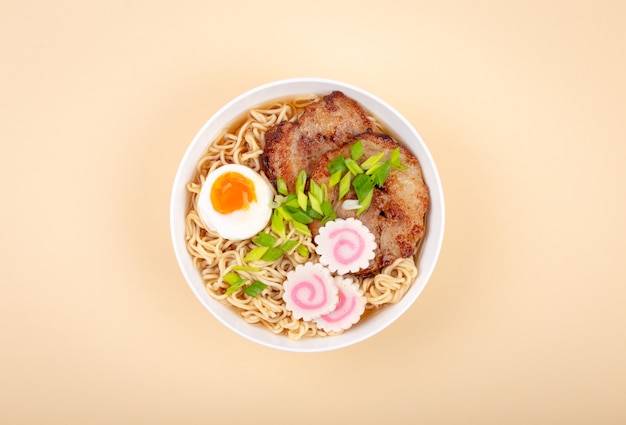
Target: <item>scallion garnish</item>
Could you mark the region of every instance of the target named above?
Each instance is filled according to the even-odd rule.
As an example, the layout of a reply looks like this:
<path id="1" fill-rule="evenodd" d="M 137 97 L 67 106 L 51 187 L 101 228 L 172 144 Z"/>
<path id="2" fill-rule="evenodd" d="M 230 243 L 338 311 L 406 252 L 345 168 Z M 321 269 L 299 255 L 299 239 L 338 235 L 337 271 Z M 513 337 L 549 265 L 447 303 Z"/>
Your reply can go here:
<path id="1" fill-rule="evenodd" d="M 332 205 L 327 199 L 326 201 L 322 202 L 321 206 L 323 213 L 324 216 L 327 216 L 333 214 L 334 212 Z"/>
<path id="2" fill-rule="evenodd" d="M 267 252 L 269 248 L 264 246 L 260 246 L 253 249 L 244 257 L 244 261 L 249 262 L 257 261 L 261 259 L 266 252 Z"/>
<path id="3" fill-rule="evenodd" d="M 268 233 L 261 231 L 252 240 L 258 246 L 254 248 L 244 257 L 244 261 L 249 262 L 260 261 L 273 262 L 281 258 L 285 252 L 289 251 L 299 246 L 299 241 L 295 240 L 285 240 L 284 236 L 280 245 L 276 246 L 279 241 L 276 237 Z M 292 221 L 293 226 L 297 231 L 301 226 L 308 231 L 308 226 L 305 224 Z M 296 208 L 296 217 L 304 213 Z M 279 217 L 283 225 L 282 217 L 280 213 L 275 214 Z M 242 266 L 237 266 L 242 270 L 247 270 Z M 259 270 L 255 268 L 250 267 L 250 270 Z"/>
<path id="4" fill-rule="evenodd" d="M 279 209 L 274 209 L 272 213 L 271 222 L 271 227 L 273 232 L 278 235 L 283 239 L 287 238 L 286 237 L 286 231 L 284 219 L 278 210 Z"/>
<path id="5" fill-rule="evenodd" d="M 363 170 L 368 170 L 380 162 L 380 161 L 383 157 L 385 152 L 380 152 L 379 154 L 372 156 L 368 158 L 363 162 L 360 165 Z"/>
<path id="6" fill-rule="evenodd" d="M 253 240 L 254 243 L 260 246 L 267 247 L 273 247 L 276 243 L 276 238 L 273 236 L 269 234 L 264 232 L 260 232 Z"/>
<path id="7" fill-rule="evenodd" d="M 282 257 L 284 251 L 279 248 L 274 247 L 270 247 L 261 258 L 264 261 L 268 262 L 272 262 L 277 260 Z"/>
<path id="8" fill-rule="evenodd" d="M 390 162 L 392 167 L 401 170 L 403 170 L 407 168 L 407 166 L 401 163 L 400 153 L 400 149 L 401 148 L 397 147 L 392 152 L 390 156 Z"/>
<path id="9" fill-rule="evenodd" d="M 242 287 L 246 281 L 244 278 L 240 283 L 231 285 L 230 285 L 225 292 L 227 296 L 228 295 L 236 291 Z"/>
<path id="10" fill-rule="evenodd" d="M 334 187 L 337 183 L 338 184 L 342 176 L 342 172 L 343 171 L 339 170 L 337 171 L 331 175 L 328 186 L 330 187 Z"/>
<path id="11" fill-rule="evenodd" d="M 312 195 L 312 193 L 309 193 L 309 199 L 310 205 L 312 210 L 322 215 L 323 213 L 321 209 L 321 204 L 320 200 Z"/>
<path id="12" fill-rule="evenodd" d="M 309 190 L 309 199 L 310 205 L 313 210 L 321 215 L 323 213 L 321 209 L 321 203 L 324 199 L 324 192 L 321 186 L 316 183 L 315 181 L 311 180 Z"/>
<path id="13" fill-rule="evenodd" d="M 299 208 L 299 205 L 298 200 L 296 194 L 289 194 L 286 198 L 284 202 L 284 205 L 287 205 L 295 208 Z"/>
<path id="14" fill-rule="evenodd" d="M 343 155 L 340 155 L 340 156 L 330 161 L 328 165 L 329 171 L 331 175 L 339 171 L 343 172 L 347 169 Z"/>
<path id="15" fill-rule="evenodd" d="M 369 192 L 373 190 L 374 183 L 370 177 L 364 174 L 359 174 L 353 179 L 352 185 L 355 191 L 358 200 L 359 200 L 362 206 L 363 201 Z"/>
<path id="16" fill-rule="evenodd" d="M 230 285 L 235 285 L 239 283 L 245 282 L 245 279 L 241 278 L 238 274 L 234 273 L 227 273 L 221 278 Z"/>
<path id="17" fill-rule="evenodd" d="M 276 210 L 286 222 L 287 221 L 291 222 L 294 220 L 293 219 L 290 214 L 286 211 L 286 206 L 279 206 L 281 207 L 277 207 Z"/>
<path id="18" fill-rule="evenodd" d="M 304 258 L 309 258 L 310 253 L 309 252 L 308 248 L 304 245 L 300 245 L 296 248 L 296 252 L 301 256 Z"/>
<path id="19" fill-rule="evenodd" d="M 324 192 L 321 186 L 311 179 L 310 182 L 309 192 L 309 196 L 313 196 L 314 197 L 321 202 L 323 201 L 324 196 Z"/>
<path id="20" fill-rule="evenodd" d="M 370 175 L 371 175 L 379 169 L 384 163 L 380 162 L 378 162 L 365 171 L 365 174 Z"/>
<path id="21" fill-rule="evenodd" d="M 361 140 L 359 140 L 353 144 L 350 148 L 351 157 L 354 161 L 358 161 L 362 156 L 364 152 Z"/>
<path id="22" fill-rule="evenodd" d="M 288 206 L 285 206 L 284 209 L 289 215 L 293 221 L 305 224 L 308 224 L 314 220 L 305 212 L 300 209 L 299 209 Z"/>
<path id="23" fill-rule="evenodd" d="M 286 183 L 282 178 L 278 177 L 277 177 L 276 181 L 276 185 L 277 191 L 280 194 L 286 196 L 288 195 L 288 189 Z"/>
<path id="24" fill-rule="evenodd" d="M 353 187 L 358 199 L 358 206 L 357 215 L 359 215 L 369 207 L 372 201 L 374 186 L 382 188 L 389 174 L 391 168 L 402 170 L 407 168 L 401 161 L 400 147 L 396 147 L 389 155 L 389 160 L 382 162 L 386 152 L 381 152 L 367 158 L 359 164 L 357 161 L 364 155 L 362 140 L 357 140 L 350 148 L 350 157 L 346 158 L 342 155 L 328 162 L 328 168 L 330 173 L 329 188 L 339 184 L 338 200 L 342 200 Z M 356 205 L 348 204 L 352 209 L 356 209 Z M 329 215 L 325 214 L 326 222 Z"/>
<path id="25" fill-rule="evenodd" d="M 339 191 L 339 200 L 341 200 L 348 192 L 350 188 L 351 180 L 351 173 L 346 173 L 342 179 L 340 180 Z"/>
<path id="26" fill-rule="evenodd" d="M 255 281 L 247 287 L 245 288 L 243 292 L 247 295 L 251 297 L 254 297 L 260 294 L 267 286 L 267 285 L 257 280 L 258 281 Z"/>
<path id="27" fill-rule="evenodd" d="M 388 176 L 390 171 L 391 165 L 390 161 L 386 161 L 379 167 L 377 169 L 371 176 L 372 181 L 381 189 Z"/>
<path id="28" fill-rule="evenodd" d="M 303 210 L 306 210 L 306 207 L 308 198 L 305 193 L 305 188 L 307 177 L 305 170 L 301 170 L 298 175 L 296 182 L 296 194 L 299 207 Z"/>
<path id="29" fill-rule="evenodd" d="M 245 285 L 248 281 L 235 273 L 228 273 L 221 278 L 230 285 L 225 292 L 228 295 L 238 290 Z M 260 294 L 267 286 L 267 285 L 259 281 L 255 281 L 247 287 L 242 291 L 249 296 L 254 297 Z"/>
<path id="30" fill-rule="evenodd" d="M 323 213 L 321 213 L 313 209 L 311 205 L 310 204 L 306 211 L 306 214 L 313 219 L 320 219 L 323 217 Z"/>
<path id="31" fill-rule="evenodd" d="M 357 162 L 350 158 L 345 158 L 345 163 L 349 171 L 354 175 L 362 174 L 364 172 L 362 168 L 359 166 Z"/>
<path id="32" fill-rule="evenodd" d="M 357 211 L 357 216 L 363 213 L 371 204 L 372 199 L 374 190 L 373 191 L 373 187 L 365 196 L 363 200 L 361 202 L 361 206 Z"/>
<path id="33" fill-rule="evenodd" d="M 294 228 L 297 232 L 309 237 L 312 236 L 310 231 L 307 225 L 296 221 L 295 221 L 291 224 L 293 224 Z"/>
<path id="34" fill-rule="evenodd" d="M 299 242 L 295 240 L 288 240 L 281 245 L 280 248 L 283 252 L 286 252 L 291 250 L 297 246 L 298 246 Z"/>
<path id="35" fill-rule="evenodd" d="M 322 218 L 321 224 L 324 225 L 328 222 L 330 221 L 334 221 L 338 216 L 336 215 L 338 214 L 333 211 L 332 214 L 327 215 Z"/>
<path id="36" fill-rule="evenodd" d="M 245 284 L 247 280 L 234 273 L 228 273 L 221 278 L 230 285 L 226 290 L 226 294 L 230 294 L 234 292 Z"/>

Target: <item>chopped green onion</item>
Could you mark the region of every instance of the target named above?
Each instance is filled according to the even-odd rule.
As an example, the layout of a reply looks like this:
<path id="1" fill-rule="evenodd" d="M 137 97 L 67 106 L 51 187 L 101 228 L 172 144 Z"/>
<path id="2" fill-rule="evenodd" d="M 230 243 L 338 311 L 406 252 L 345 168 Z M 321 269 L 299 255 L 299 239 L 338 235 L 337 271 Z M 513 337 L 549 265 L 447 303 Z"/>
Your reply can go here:
<path id="1" fill-rule="evenodd" d="M 286 204 L 285 206 L 277 207 L 276 210 L 284 219 L 285 220 L 290 222 L 294 220 L 290 213 L 285 209 L 289 207 Z"/>
<path id="2" fill-rule="evenodd" d="M 277 192 L 282 195 L 287 196 L 288 194 L 288 189 L 286 183 L 282 178 L 278 177 L 277 176 L 276 182 Z"/>
<path id="3" fill-rule="evenodd" d="M 360 174 L 353 179 L 352 185 L 354 189 L 358 199 L 362 206 L 364 200 L 368 193 L 372 191 L 374 184 L 369 176 L 364 174 Z"/>
<path id="4" fill-rule="evenodd" d="M 227 273 L 221 278 L 230 285 L 235 285 L 241 282 L 241 283 L 245 282 L 245 279 L 241 278 L 238 274 L 234 273 Z"/>
<path id="5" fill-rule="evenodd" d="M 277 209 L 273 209 L 271 220 L 271 225 L 272 231 L 284 239 L 286 238 L 285 225 L 283 217 Z"/>
<path id="6" fill-rule="evenodd" d="M 326 194 L 325 185 L 321 186 L 314 181 L 315 180 L 310 180 L 309 197 L 309 201 L 312 209 L 320 214 L 323 214 L 322 210 L 320 205 L 325 199 Z"/>
<path id="7" fill-rule="evenodd" d="M 332 214 L 327 215 L 322 219 L 321 224 L 324 225 L 328 222 L 337 219 L 337 215 L 333 210 Z"/>
<path id="8" fill-rule="evenodd" d="M 348 192 L 350 188 L 351 179 L 351 175 L 350 173 L 346 173 L 346 175 L 341 179 L 339 189 L 339 199 L 342 199 Z"/>
<path id="9" fill-rule="evenodd" d="M 251 297 L 254 297 L 260 294 L 267 286 L 267 285 L 259 281 L 256 281 L 252 283 L 252 284 L 245 288 L 243 292 L 247 295 Z"/>
<path id="10" fill-rule="evenodd" d="M 312 210 L 320 214 L 320 215 L 323 214 L 321 207 L 321 201 L 317 198 L 310 192 L 309 193 L 309 199 L 311 207 Z"/>
<path id="11" fill-rule="evenodd" d="M 296 250 L 297 253 L 301 256 L 305 258 L 309 258 L 309 252 L 308 248 L 304 245 L 299 245 Z"/>
<path id="12" fill-rule="evenodd" d="M 293 224 L 294 228 L 297 232 L 302 234 L 306 236 L 312 236 L 310 231 L 307 225 L 296 221 L 294 221 Z"/>
<path id="13" fill-rule="evenodd" d="M 358 209 L 356 215 L 357 213 L 357 216 L 363 213 L 370 205 L 372 200 L 374 189 L 373 191 L 373 187 L 366 195 L 364 198 L 361 202 L 361 208 Z"/>
<path id="14" fill-rule="evenodd" d="M 284 205 L 293 206 L 291 207 L 297 208 L 299 207 L 298 200 L 296 194 L 289 194 L 286 198 L 284 202 Z"/>
<path id="15" fill-rule="evenodd" d="M 307 209 L 306 213 L 310 218 L 315 219 L 321 219 L 323 215 L 323 213 L 320 213 L 312 208 L 310 205 Z"/>
<path id="16" fill-rule="evenodd" d="M 246 281 L 245 279 L 239 283 L 229 286 L 229 287 L 225 292 L 226 295 L 228 295 L 236 291 L 242 287 Z"/>
<path id="17" fill-rule="evenodd" d="M 343 172 L 347 169 L 343 155 L 340 155 L 340 156 L 329 162 L 328 165 L 329 171 L 331 175 L 339 171 Z"/>
<path id="18" fill-rule="evenodd" d="M 301 170 L 298 175 L 296 181 L 296 192 L 303 192 L 305 188 L 307 177 L 306 172 L 305 170 Z"/>
<path id="19" fill-rule="evenodd" d="M 264 232 L 260 232 L 257 237 L 253 239 L 254 243 L 260 246 L 267 247 L 273 247 L 276 243 L 276 238 L 273 236 L 269 234 Z"/>
<path id="20" fill-rule="evenodd" d="M 298 204 L 299 208 L 303 211 L 306 211 L 308 200 L 308 199 L 307 195 L 303 192 L 298 192 L 297 195 Z"/>
<path id="21" fill-rule="evenodd" d="M 340 170 L 339 170 L 334 173 L 331 176 L 329 180 L 328 186 L 330 187 L 334 187 L 340 180 L 342 175 L 342 171 Z"/>
<path id="22" fill-rule="evenodd" d="M 299 206 L 303 211 L 306 210 L 307 197 L 305 193 L 305 189 L 307 178 L 306 172 L 302 169 L 297 176 L 296 185 L 296 194 Z"/>
<path id="23" fill-rule="evenodd" d="M 354 175 L 361 174 L 364 172 L 362 168 L 358 165 L 358 163 L 350 158 L 346 158 L 348 159 L 345 159 L 345 163 L 349 171 Z"/>
<path id="24" fill-rule="evenodd" d="M 351 157 L 354 161 L 358 161 L 364 153 L 364 152 L 361 140 L 359 140 L 353 144 L 350 148 Z"/>
<path id="25" fill-rule="evenodd" d="M 371 176 L 372 180 L 377 187 L 382 187 L 388 176 L 390 171 L 391 163 L 390 161 L 387 161 L 381 165 Z"/>
<path id="26" fill-rule="evenodd" d="M 289 251 L 298 245 L 300 243 L 296 240 L 288 240 L 280 246 L 280 249 L 285 252 L 288 251 Z"/>
<path id="27" fill-rule="evenodd" d="M 322 187 L 313 180 L 310 180 L 309 195 L 314 197 L 321 202 L 322 201 L 324 200 L 324 191 Z"/>
<path id="28" fill-rule="evenodd" d="M 312 218 L 303 211 L 298 209 L 286 206 L 284 208 L 295 222 L 303 223 L 304 224 L 308 224 L 313 221 Z"/>
<path id="29" fill-rule="evenodd" d="M 236 291 L 246 283 L 246 279 L 241 278 L 238 274 L 234 273 L 228 273 L 221 278 L 230 285 L 226 292 L 227 295 L 232 293 Z"/>
<path id="30" fill-rule="evenodd" d="M 298 198 L 295 193 L 291 193 L 285 197 L 285 202 L 282 203 L 285 204 L 290 205 L 293 207 L 297 207 L 298 205 Z"/>
<path id="31" fill-rule="evenodd" d="M 244 260 L 248 262 L 256 261 L 260 260 L 267 251 L 270 248 L 266 247 L 256 247 L 249 252 L 244 259 Z"/>
<path id="32" fill-rule="evenodd" d="M 400 155 L 400 151 L 399 147 L 396 147 L 392 152 L 390 158 L 390 162 L 392 167 L 398 169 L 403 170 L 407 168 L 406 165 L 402 164 L 401 161 Z"/>
<path id="33" fill-rule="evenodd" d="M 323 215 L 326 216 L 331 215 L 334 211 L 332 205 L 329 201 L 323 201 L 321 205 Z"/>
<path id="34" fill-rule="evenodd" d="M 376 155 L 372 156 L 371 156 L 364 161 L 360 165 L 363 170 L 368 170 L 375 165 L 378 164 L 383 157 L 385 153 L 386 152 L 382 152 Z"/>
<path id="35" fill-rule="evenodd" d="M 273 247 L 268 249 L 264 255 L 262 256 L 262 260 L 268 262 L 276 261 L 277 260 L 283 255 L 284 251 L 279 248 L 273 248 Z"/>
<path id="36" fill-rule="evenodd" d="M 377 163 L 367 170 L 366 170 L 365 174 L 370 175 L 371 175 L 379 169 L 384 163 L 379 162 Z"/>

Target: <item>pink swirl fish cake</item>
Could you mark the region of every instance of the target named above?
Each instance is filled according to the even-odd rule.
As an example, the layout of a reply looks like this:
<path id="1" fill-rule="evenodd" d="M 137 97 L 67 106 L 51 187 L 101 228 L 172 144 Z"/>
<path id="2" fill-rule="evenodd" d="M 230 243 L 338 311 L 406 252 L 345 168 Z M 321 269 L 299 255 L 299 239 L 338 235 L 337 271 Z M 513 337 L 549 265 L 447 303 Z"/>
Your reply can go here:
<path id="1" fill-rule="evenodd" d="M 320 262 L 328 267 L 331 272 L 335 272 L 341 275 L 348 273 L 354 273 L 360 270 L 368 267 L 370 260 L 374 259 L 375 251 L 377 246 L 374 235 L 365 227 L 361 221 L 354 218 L 339 219 L 326 223 L 326 225 L 319 229 L 319 233 L 314 240 L 316 244 L 316 251 L 320 257 Z"/>
<path id="2" fill-rule="evenodd" d="M 366 299 L 359 287 L 351 278 L 335 277 L 334 281 L 339 290 L 339 300 L 334 310 L 314 320 L 319 328 L 328 332 L 330 331 L 337 332 L 348 329 L 359 321 L 365 309 Z"/>
<path id="3" fill-rule="evenodd" d="M 338 289 L 334 282 L 329 270 L 321 264 L 317 263 L 308 262 L 303 265 L 299 265 L 292 271 L 287 274 L 287 278 L 283 285 L 284 292 L 283 297 L 287 309 L 292 312 L 293 318 L 310 321 L 334 310 L 339 300 L 338 293 Z"/>

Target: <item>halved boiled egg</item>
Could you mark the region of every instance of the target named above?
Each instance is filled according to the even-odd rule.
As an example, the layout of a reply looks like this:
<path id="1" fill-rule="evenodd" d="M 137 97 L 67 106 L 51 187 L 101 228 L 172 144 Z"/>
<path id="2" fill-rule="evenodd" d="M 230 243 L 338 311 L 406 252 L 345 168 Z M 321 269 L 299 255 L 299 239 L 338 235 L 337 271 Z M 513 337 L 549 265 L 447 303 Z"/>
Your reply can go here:
<path id="1" fill-rule="evenodd" d="M 203 184 L 197 202 L 198 213 L 207 227 L 224 238 L 236 241 L 250 238 L 255 235 L 265 227 L 270 219 L 272 212 L 270 204 L 273 198 L 273 192 L 271 186 L 260 174 L 248 167 L 237 164 L 226 164 L 209 173 Z"/>

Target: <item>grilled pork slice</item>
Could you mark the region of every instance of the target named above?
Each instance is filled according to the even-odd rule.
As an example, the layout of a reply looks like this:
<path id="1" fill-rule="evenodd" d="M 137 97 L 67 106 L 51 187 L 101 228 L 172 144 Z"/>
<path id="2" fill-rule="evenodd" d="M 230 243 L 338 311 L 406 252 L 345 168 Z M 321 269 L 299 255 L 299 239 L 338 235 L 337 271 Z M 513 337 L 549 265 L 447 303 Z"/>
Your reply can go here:
<path id="1" fill-rule="evenodd" d="M 386 161 L 395 148 L 399 146 L 401 161 L 408 168 L 401 170 L 392 168 L 382 188 L 375 188 L 370 207 L 358 217 L 355 210 L 344 210 L 341 205 L 347 199 L 357 199 L 352 188 L 342 200 L 338 200 L 338 184 L 328 190 L 329 199 L 340 218 L 356 217 L 374 234 L 377 246 L 375 258 L 371 260 L 368 268 L 357 273 L 363 275 L 374 274 L 381 268 L 390 264 L 398 258 L 411 256 L 415 253 L 418 242 L 423 236 L 425 228 L 424 221 L 429 203 L 428 189 L 423 179 L 420 164 L 414 155 L 404 147 L 400 146 L 388 135 L 367 132 L 353 138 L 352 142 L 361 140 L 364 151 L 363 159 L 385 151 L 382 161 Z M 351 142 L 344 146 L 325 153 L 318 162 L 310 178 L 320 184 L 328 184 L 330 176 L 328 162 L 342 155 L 349 158 Z M 321 225 L 319 221 L 315 221 L 309 225 L 313 236 L 317 234 Z"/>
<path id="2" fill-rule="evenodd" d="M 284 121 L 268 129 L 265 134 L 265 148 L 262 157 L 262 164 L 268 178 L 274 185 L 278 176 L 285 181 L 290 192 L 294 192 L 296 179 L 300 170 L 306 170 L 308 177 L 321 155 L 330 150 L 338 148 L 350 140 L 355 135 L 374 128 L 372 123 L 366 116 L 365 112 L 356 102 L 339 91 L 335 91 L 321 99 L 307 106 L 299 118 L 293 122 Z"/>

